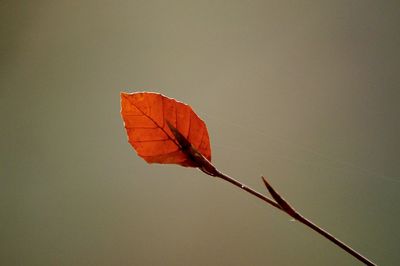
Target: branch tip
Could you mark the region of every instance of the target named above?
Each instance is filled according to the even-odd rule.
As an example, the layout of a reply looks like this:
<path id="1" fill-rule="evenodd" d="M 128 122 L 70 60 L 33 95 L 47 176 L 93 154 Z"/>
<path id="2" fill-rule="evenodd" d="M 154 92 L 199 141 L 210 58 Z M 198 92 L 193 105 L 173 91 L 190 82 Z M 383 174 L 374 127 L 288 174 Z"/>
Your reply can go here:
<path id="1" fill-rule="evenodd" d="M 267 189 L 271 195 L 278 204 L 283 211 L 284 211 L 292 217 L 297 220 L 301 217 L 299 213 L 297 213 L 294 209 L 285 199 L 281 197 L 279 193 L 268 183 L 267 179 L 263 176 L 262 175 L 262 179 Z"/>

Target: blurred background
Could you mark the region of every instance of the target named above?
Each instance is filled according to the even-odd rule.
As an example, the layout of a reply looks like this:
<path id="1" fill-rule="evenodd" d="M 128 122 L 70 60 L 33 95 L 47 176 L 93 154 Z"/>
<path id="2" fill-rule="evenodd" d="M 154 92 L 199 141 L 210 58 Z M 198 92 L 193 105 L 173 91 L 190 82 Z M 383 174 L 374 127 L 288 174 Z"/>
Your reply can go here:
<path id="1" fill-rule="evenodd" d="M 400 240 L 400 119 L 400 1 L 58 1 L 1 1 L 0 5 L 0 178 L 0 265 L 358 265 L 358 261 L 312 231 L 262 202 L 227 183 L 210 177 L 197 170 L 170 165 L 149 165 L 139 158 L 128 143 L 121 119 L 119 91 L 156 91 L 190 104 L 207 123 L 212 145 L 213 161 L 218 168 L 261 192 L 267 193 L 259 176 L 266 175 L 276 189 L 303 214 L 380 265 L 398 265 Z"/>

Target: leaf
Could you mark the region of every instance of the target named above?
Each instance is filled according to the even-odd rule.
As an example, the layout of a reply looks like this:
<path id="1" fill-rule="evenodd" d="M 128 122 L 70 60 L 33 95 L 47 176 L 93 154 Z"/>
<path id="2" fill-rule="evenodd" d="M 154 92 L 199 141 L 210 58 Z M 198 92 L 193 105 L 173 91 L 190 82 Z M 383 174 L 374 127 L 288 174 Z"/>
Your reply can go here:
<path id="1" fill-rule="evenodd" d="M 190 106 L 158 93 L 150 92 L 125 93 L 121 92 L 121 113 L 128 137 L 128 141 L 136 151 L 139 156 L 149 163 L 174 164 L 190 167 L 195 167 L 197 166 L 189 157 L 175 137 L 168 124 L 177 129 L 182 136 L 186 138 L 195 149 L 211 162 L 211 150 L 209 137 L 206 125 L 192 109 Z"/>

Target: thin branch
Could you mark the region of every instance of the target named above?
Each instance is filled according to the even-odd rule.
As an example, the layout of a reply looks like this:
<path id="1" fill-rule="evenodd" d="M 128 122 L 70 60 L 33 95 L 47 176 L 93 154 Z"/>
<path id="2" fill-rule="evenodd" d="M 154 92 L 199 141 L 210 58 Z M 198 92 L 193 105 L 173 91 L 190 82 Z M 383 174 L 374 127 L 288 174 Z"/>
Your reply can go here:
<path id="1" fill-rule="evenodd" d="M 257 197 L 271 205 L 276 208 L 286 213 L 296 220 L 307 226 L 332 242 L 365 264 L 373 266 L 376 265 L 371 261 L 326 231 L 313 223 L 304 217 L 291 207 L 266 180 L 263 176 L 262 178 L 270 193 L 276 202 L 272 201 L 272 200 L 251 188 L 245 185 L 231 177 L 222 173 L 216 169 L 215 176 L 219 177 L 227 181 Z"/>
<path id="2" fill-rule="evenodd" d="M 329 233 L 305 218 L 299 213 L 284 199 L 278 193 L 267 181 L 263 176 L 262 179 L 269 192 L 274 200 L 269 198 L 249 187 L 237 180 L 219 171 L 216 167 L 194 148 L 186 138 L 175 128 L 167 121 L 168 125 L 181 147 L 181 150 L 186 153 L 189 157 L 199 169 L 208 175 L 215 177 L 218 177 L 228 182 L 253 195 L 274 207 L 286 213 L 296 220 L 300 222 L 326 238 L 351 255 L 366 265 L 374 266 L 377 265 Z"/>

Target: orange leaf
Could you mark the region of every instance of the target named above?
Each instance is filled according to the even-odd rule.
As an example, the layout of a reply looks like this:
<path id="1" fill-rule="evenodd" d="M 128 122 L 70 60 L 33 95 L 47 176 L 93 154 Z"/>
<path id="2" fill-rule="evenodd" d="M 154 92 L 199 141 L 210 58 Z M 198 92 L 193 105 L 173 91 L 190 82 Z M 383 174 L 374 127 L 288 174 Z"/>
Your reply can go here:
<path id="1" fill-rule="evenodd" d="M 211 160 L 211 151 L 209 137 L 206 125 L 191 108 L 190 106 L 170 98 L 158 93 L 148 92 L 126 93 L 121 92 L 121 113 L 127 133 L 129 142 L 137 152 L 137 154 L 149 163 L 176 164 L 184 166 L 196 167 L 194 163 L 183 150 L 168 126 L 168 122 L 182 134 L 191 144 L 200 153 L 209 160 Z"/>

